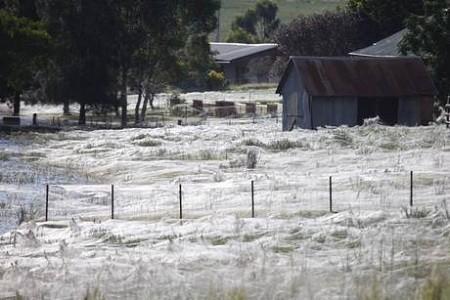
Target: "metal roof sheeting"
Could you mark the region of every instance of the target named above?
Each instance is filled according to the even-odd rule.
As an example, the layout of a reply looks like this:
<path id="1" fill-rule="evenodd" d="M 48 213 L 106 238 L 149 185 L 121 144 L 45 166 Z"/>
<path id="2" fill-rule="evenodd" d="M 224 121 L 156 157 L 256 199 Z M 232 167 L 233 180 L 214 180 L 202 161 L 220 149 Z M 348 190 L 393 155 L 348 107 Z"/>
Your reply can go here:
<path id="1" fill-rule="evenodd" d="M 349 55 L 357 56 L 376 57 L 396 57 L 403 56 L 399 50 L 399 44 L 407 32 L 407 29 L 404 29 L 384 39 L 379 41 L 368 47 L 349 53 Z"/>
<path id="2" fill-rule="evenodd" d="M 211 42 L 210 44 L 211 52 L 213 53 L 215 61 L 218 63 L 229 63 L 235 60 L 241 59 L 250 56 L 262 53 L 262 52 L 269 51 L 276 49 L 279 46 L 276 44 L 252 44 L 230 43 L 217 43 Z"/>
<path id="3" fill-rule="evenodd" d="M 427 72 L 422 60 L 414 57 L 386 58 L 346 57 L 291 57 L 290 61 L 277 89 L 277 93 L 281 93 L 284 83 L 294 67 L 297 70 L 306 90 L 310 96 L 331 96 L 370 97 L 392 97 L 415 96 L 431 96 L 436 95 L 436 90 L 431 78 Z"/>

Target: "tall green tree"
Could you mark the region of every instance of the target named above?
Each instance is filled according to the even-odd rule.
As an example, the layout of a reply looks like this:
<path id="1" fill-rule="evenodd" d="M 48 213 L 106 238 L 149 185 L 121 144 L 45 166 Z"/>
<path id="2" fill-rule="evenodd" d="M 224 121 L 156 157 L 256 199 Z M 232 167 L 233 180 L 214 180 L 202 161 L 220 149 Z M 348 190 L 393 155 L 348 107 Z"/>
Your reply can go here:
<path id="1" fill-rule="evenodd" d="M 233 43 L 246 43 L 248 44 L 257 43 L 258 41 L 255 36 L 255 35 L 250 34 L 249 32 L 245 30 L 240 27 L 233 27 L 226 39 L 226 42 Z"/>
<path id="2" fill-rule="evenodd" d="M 258 0 L 255 7 L 256 17 L 257 15 L 256 29 L 257 35 L 259 39 L 265 41 L 270 39 L 278 27 L 281 21 L 277 17 L 278 7 L 276 3 L 272 1 L 268 0 Z"/>
<path id="3" fill-rule="evenodd" d="M 21 97 L 26 90 L 31 88 L 34 82 L 34 76 L 37 71 L 45 62 L 49 48 L 50 42 L 50 38 L 43 23 L 23 17 L 19 17 L 9 10 L 5 9 L 0 9 L 0 46 L 0 99 L 13 102 L 13 115 L 20 115 L 20 105 Z"/>
<path id="4" fill-rule="evenodd" d="M 227 38 L 227 42 L 243 42 L 251 40 L 258 42 L 270 41 L 280 24 L 280 20 L 277 17 L 278 7 L 276 3 L 270 0 L 258 0 L 256 3 L 255 8 L 247 10 L 244 15 L 236 17 L 232 24 L 232 30 Z"/>
<path id="5" fill-rule="evenodd" d="M 357 15 L 350 12 L 345 11 L 343 12 L 326 12 L 322 14 L 315 14 L 307 16 L 299 16 L 290 23 L 279 30 L 276 36 L 276 41 L 279 45 L 279 50 L 286 58 L 293 55 L 304 56 L 344 56 L 354 50 L 366 46 L 372 42 L 364 33 L 362 21 Z"/>
<path id="6" fill-rule="evenodd" d="M 116 70 L 113 59 L 113 49 L 108 45 L 113 36 L 112 26 L 114 25 L 113 14 L 108 0 L 91 1 L 87 0 L 70 0 L 66 1 L 50 0 L 44 0 L 43 17 L 48 24 L 50 32 L 56 39 L 55 51 L 53 57 L 55 74 L 59 77 L 52 76 L 48 82 L 57 87 L 53 89 L 56 97 L 65 102 L 72 101 L 80 104 L 79 124 L 86 124 L 86 106 L 98 104 L 109 104 L 114 103 L 113 95 L 116 82 Z"/>
<path id="7" fill-rule="evenodd" d="M 183 47 L 179 54 L 180 56 L 180 63 L 183 71 L 182 76 L 185 78 L 180 80 L 180 87 L 191 89 L 202 89 L 206 88 L 209 71 L 215 66 L 211 55 L 208 36 L 216 27 L 217 23 L 216 12 L 220 7 L 220 1 L 214 0 L 190 0 L 183 3 L 185 4 L 181 6 L 180 25 L 183 44 Z"/>
<path id="8" fill-rule="evenodd" d="M 215 13 L 219 6 L 219 0 L 100 0 L 96 1 L 82 0 L 39 0 L 42 5 L 41 14 L 49 25 L 52 36 L 56 39 L 55 53 L 52 66 L 55 72 L 46 72 L 56 74 L 48 78 L 48 89 L 54 97 L 63 98 L 65 102 L 72 101 L 80 103 L 80 124 L 85 123 L 85 105 L 120 105 L 122 126 L 126 126 L 128 121 L 128 107 L 127 94 L 129 87 L 139 92 L 139 100 L 135 109 L 135 120 L 139 122 L 154 94 L 167 85 L 188 82 L 197 85 L 202 81 L 206 81 L 207 69 L 210 62 L 209 46 L 207 36 L 215 27 L 217 22 Z M 140 119 L 139 112 L 143 100 L 143 105 Z"/>
<path id="9" fill-rule="evenodd" d="M 377 27 L 371 32 L 376 33 L 373 40 L 388 36 L 404 28 L 406 18 L 411 14 L 421 14 L 423 11 L 423 0 L 348 0 L 347 7 L 351 12 L 356 13 L 362 18 L 372 22 Z"/>
<path id="10" fill-rule="evenodd" d="M 402 41 L 400 47 L 403 53 L 411 52 L 419 56 L 431 67 L 433 77 L 439 91 L 441 102 L 445 103 L 447 96 L 450 95 L 450 6 L 446 0 L 425 0 L 425 7 L 423 15 L 412 15 L 407 20 L 407 26 L 408 32 Z"/>
<path id="11" fill-rule="evenodd" d="M 165 1 L 161 0 L 143 1 L 120 0 L 115 2 L 115 15 L 117 27 L 116 39 L 113 40 L 113 44 L 117 50 L 116 56 L 120 72 L 119 80 L 121 93 L 122 125 L 126 127 L 127 119 L 127 111 L 126 88 L 133 79 L 140 78 L 136 83 L 139 88 L 143 87 L 150 99 L 156 90 L 160 89 L 161 84 L 166 83 L 168 78 L 179 81 L 182 85 L 187 83 L 191 86 L 201 86 L 206 80 L 211 60 L 207 35 L 214 30 L 217 23 L 215 14 L 220 6 L 220 2 L 216 0 L 203 0 Z M 143 68 L 134 63 L 134 58 L 139 57 L 146 61 L 147 68 Z M 180 78 L 177 73 L 182 73 L 188 78 Z M 134 110 L 137 117 L 138 105 Z M 142 109 L 146 109 L 145 101 Z"/>
<path id="12" fill-rule="evenodd" d="M 177 74 L 178 59 L 177 52 L 181 46 L 178 35 L 177 26 L 177 21 L 173 16 L 176 12 L 176 6 L 164 1 L 153 2 L 142 2 L 143 21 L 139 25 L 143 33 L 141 38 L 135 42 L 133 51 L 131 53 L 131 61 L 129 73 L 129 81 L 128 85 L 134 90 L 138 92 L 138 100 L 135 107 L 135 122 L 136 124 L 144 120 L 147 108 L 149 104 L 153 109 L 153 98 L 156 93 L 163 91 L 164 87 L 172 83 L 176 76 L 170 76 L 170 74 Z"/>

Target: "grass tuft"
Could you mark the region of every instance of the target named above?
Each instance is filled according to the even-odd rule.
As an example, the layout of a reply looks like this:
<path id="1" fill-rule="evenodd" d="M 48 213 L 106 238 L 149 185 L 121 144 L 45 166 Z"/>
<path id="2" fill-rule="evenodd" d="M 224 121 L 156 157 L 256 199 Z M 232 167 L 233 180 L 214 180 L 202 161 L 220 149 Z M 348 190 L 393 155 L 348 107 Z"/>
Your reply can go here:
<path id="1" fill-rule="evenodd" d="M 88 288 L 84 297 L 82 298 L 85 300 L 105 300 L 105 298 L 102 294 L 99 288 L 98 287 L 92 290 L 92 291 Z"/>
<path id="2" fill-rule="evenodd" d="M 264 143 L 257 139 L 251 138 L 243 141 L 244 146 L 252 146 L 266 149 L 275 152 L 280 152 L 288 150 L 294 148 L 300 148 L 304 146 L 300 141 L 292 141 L 286 138 L 283 139 L 270 141 L 269 143 Z"/>
<path id="3" fill-rule="evenodd" d="M 145 140 L 140 140 L 137 142 L 135 144 L 142 147 L 156 147 L 161 145 L 162 143 L 160 141 L 151 139 L 143 139 Z"/>
<path id="4" fill-rule="evenodd" d="M 354 140 L 353 138 L 348 131 L 349 130 L 341 129 L 335 129 L 337 130 L 333 131 L 333 140 L 341 146 L 344 147 L 350 146 L 354 144 Z"/>
<path id="5" fill-rule="evenodd" d="M 243 141 L 243 144 L 246 146 L 250 146 L 261 147 L 261 148 L 265 147 L 265 144 L 259 140 L 258 139 L 250 138 L 251 139 L 247 139 Z"/>
<path id="6" fill-rule="evenodd" d="M 283 139 L 279 140 L 275 140 L 270 142 L 269 144 L 265 145 L 267 149 L 274 151 L 279 152 L 288 150 L 292 148 L 299 148 L 303 147 L 302 143 L 298 141 L 292 141 L 288 139 Z"/>
<path id="7" fill-rule="evenodd" d="M 428 216 L 430 212 L 428 209 L 424 208 L 412 208 L 408 209 L 407 207 L 403 206 L 401 207 L 403 214 L 404 212 L 405 217 L 409 219 L 412 218 L 418 219 L 427 217 Z"/>
<path id="8" fill-rule="evenodd" d="M 434 272 L 426 281 L 422 288 L 421 293 L 421 300 L 450 300 L 450 280 L 447 274 Z"/>

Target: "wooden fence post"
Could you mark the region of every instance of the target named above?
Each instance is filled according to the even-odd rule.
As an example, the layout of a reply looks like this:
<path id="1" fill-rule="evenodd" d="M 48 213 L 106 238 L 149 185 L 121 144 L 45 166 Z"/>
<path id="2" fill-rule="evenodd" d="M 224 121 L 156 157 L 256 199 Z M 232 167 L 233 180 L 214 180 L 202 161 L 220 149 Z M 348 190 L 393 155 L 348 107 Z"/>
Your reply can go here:
<path id="1" fill-rule="evenodd" d="M 332 196 L 332 176 L 329 176 L 329 207 L 330 213 L 333 213 L 333 209 Z"/>
<path id="2" fill-rule="evenodd" d="M 111 184 L 111 219 L 114 219 L 114 186 L 115 185 Z"/>
<path id="3" fill-rule="evenodd" d="M 252 179 L 251 184 L 251 192 L 252 208 L 252 218 L 255 218 L 254 200 L 254 182 Z"/>
<path id="4" fill-rule="evenodd" d="M 46 188 L 46 199 L 45 214 L 45 220 L 47 223 L 48 219 L 48 210 L 49 194 L 49 186 L 47 183 Z"/>
<path id="5" fill-rule="evenodd" d="M 179 218 L 181 219 L 183 218 L 182 211 L 182 186 L 180 182 L 179 187 Z"/>

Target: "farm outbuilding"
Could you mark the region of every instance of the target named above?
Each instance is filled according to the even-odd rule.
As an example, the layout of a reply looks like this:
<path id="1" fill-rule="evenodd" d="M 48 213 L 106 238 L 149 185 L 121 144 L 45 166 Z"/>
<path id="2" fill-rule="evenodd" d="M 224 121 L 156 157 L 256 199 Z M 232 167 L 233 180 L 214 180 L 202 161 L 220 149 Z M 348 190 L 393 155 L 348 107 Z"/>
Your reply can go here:
<path id="1" fill-rule="evenodd" d="M 215 63 L 219 65 L 224 73 L 227 81 L 232 84 L 269 82 L 271 80 L 268 76 L 269 70 L 272 63 L 276 58 L 278 44 L 254 44 L 232 43 L 225 43 L 211 42 L 210 47 L 214 57 Z"/>
<path id="2" fill-rule="evenodd" d="M 277 93 L 283 96 L 283 130 L 290 130 L 295 127 L 310 129 L 325 126 L 337 126 L 344 125 L 353 126 L 362 124 L 365 119 L 379 116 L 382 122 L 389 125 L 400 124 L 411 126 L 425 124 L 432 120 L 433 99 L 436 94 L 436 89 L 422 61 L 418 58 L 411 57 L 391 58 L 338 57 L 291 57 L 286 70 L 277 88 Z"/>

